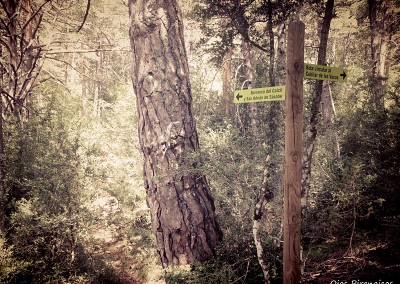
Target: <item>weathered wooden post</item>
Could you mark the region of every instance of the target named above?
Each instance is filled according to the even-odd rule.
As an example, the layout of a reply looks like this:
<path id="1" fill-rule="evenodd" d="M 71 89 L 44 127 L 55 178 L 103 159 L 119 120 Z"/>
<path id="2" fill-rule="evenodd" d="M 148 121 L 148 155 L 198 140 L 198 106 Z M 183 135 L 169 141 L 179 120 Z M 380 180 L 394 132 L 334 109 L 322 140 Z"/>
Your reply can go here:
<path id="1" fill-rule="evenodd" d="M 289 24 L 288 33 L 287 61 L 286 74 L 286 108 L 285 131 L 285 177 L 284 200 L 284 233 L 283 262 L 284 284 L 300 283 L 301 276 L 300 263 L 300 245 L 301 223 L 301 198 L 300 194 L 301 186 L 302 156 L 303 105 L 303 88 L 304 66 L 304 39 L 305 27 L 304 23 L 298 20 Z"/>

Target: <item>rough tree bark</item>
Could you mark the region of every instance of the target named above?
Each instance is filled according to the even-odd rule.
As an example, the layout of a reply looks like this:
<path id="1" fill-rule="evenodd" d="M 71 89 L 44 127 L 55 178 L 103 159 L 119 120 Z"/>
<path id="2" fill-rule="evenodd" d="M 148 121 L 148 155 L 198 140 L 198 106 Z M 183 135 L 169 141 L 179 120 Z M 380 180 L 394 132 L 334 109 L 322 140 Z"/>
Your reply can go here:
<path id="1" fill-rule="evenodd" d="M 0 64 L 0 121 L 0 209 L 0 233 L 6 233 L 6 214 L 5 210 L 6 204 L 6 199 L 5 176 L 5 152 L 4 143 L 3 120 L 3 77 L 5 70 L 2 64 Z M 3 54 L 2 50 L 2 46 L 0 44 L 0 57 L 2 58 Z"/>
<path id="2" fill-rule="evenodd" d="M 137 110 L 139 114 L 139 134 L 140 144 L 144 157 L 144 182 L 147 193 L 147 200 L 151 215 L 152 229 L 156 237 L 158 255 L 164 267 L 204 261 L 213 257 L 215 247 L 220 243 L 222 235 L 215 218 L 213 202 L 206 179 L 197 169 L 196 157 L 199 149 L 198 137 L 192 113 L 192 101 L 187 58 L 184 44 L 182 19 L 178 4 L 173 0 L 130 0 L 129 4 L 131 45 L 134 59 L 132 79 L 137 100 Z"/>

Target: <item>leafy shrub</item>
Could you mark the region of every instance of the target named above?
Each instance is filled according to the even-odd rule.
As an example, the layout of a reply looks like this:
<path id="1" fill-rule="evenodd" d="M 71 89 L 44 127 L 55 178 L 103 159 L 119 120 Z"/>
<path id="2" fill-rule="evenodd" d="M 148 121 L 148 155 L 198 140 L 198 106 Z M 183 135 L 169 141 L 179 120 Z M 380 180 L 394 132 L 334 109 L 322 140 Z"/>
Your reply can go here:
<path id="1" fill-rule="evenodd" d="M 0 283 L 5 283 L 8 281 L 12 281 L 15 276 L 19 274 L 24 272 L 29 263 L 22 261 L 18 261 L 14 256 L 14 252 L 12 246 L 7 245 L 5 238 L 0 234 Z"/>

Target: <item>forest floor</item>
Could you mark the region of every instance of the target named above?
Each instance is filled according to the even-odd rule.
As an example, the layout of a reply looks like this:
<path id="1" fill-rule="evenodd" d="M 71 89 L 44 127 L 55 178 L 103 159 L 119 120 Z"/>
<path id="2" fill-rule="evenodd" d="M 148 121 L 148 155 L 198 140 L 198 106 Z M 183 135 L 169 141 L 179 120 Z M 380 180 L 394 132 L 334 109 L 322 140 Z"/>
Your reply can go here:
<path id="1" fill-rule="evenodd" d="M 132 223 L 121 211 L 117 200 L 111 196 L 103 196 L 96 200 L 96 205 L 102 218 L 90 231 L 92 248 L 91 254 L 101 260 L 104 266 L 110 270 L 103 274 L 102 283 L 137 284 L 141 283 L 164 284 L 163 270 L 157 264 L 154 256 L 147 251 L 142 251 L 141 241 L 136 239 L 129 230 Z M 387 284 L 393 284 L 400 283 L 400 250 L 395 243 L 399 232 L 395 233 L 387 234 L 381 239 L 373 237 L 377 242 L 368 244 L 364 243 L 351 249 L 343 247 L 335 251 L 323 252 L 317 257 L 312 257 L 306 264 L 306 270 L 303 276 L 303 283 L 316 284 L 364 284 L 368 283 Z M 126 226 L 120 224 L 127 224 Z"/>
<path id="2" fill-rule="evenodd" d="M 366 251 L 348 250 L 344 252 L 339 250 L 334 254 L 330 254 L 328 259 L 318 262 L 311 262 L 307 264 L 308 268 L 304 275 L 304 283 L 329 284 L 364 284 L 368 283 L 385 284 L 393 284 L 400 283 L 400 251 L 397 244 L 394 243 L 394 240 L 387 242 L 381 240 L 380 244 L 370 245 Z"/>
<path id="3" fill-rule="evenodd" d="M 358 284 L 361 282 L 376 283 L 381 283 L 377 281 L 382 281 L 394 284 L 400 279 L 400 265 L 384 267 L 377 263 L 366 260 L 366 259 L 354 257 L 344 257 L 342 258 L 328 260 L 319 264 L 311 271 L 305 274 L 306 283 L 319 283 L 317 284 L 334 283 Z"/>
<path id="4" fill-rule="evenodd" d="M 138 245 L 129 234 L 129 229 L 116 222 L 112 223 L 108 222 L 115 217 L 121 220 L 121 212 L 116 199 L 110 196 L 104 196 L 97 199 L 95 203 L 103 216 L 102 221 L 97 223 L 91 230 L 91 236 L 93 247 L 93 254 L 96 258 L 101 259 L 110 271 L 105 274 L 107 279 L 100 279 L 106 283 L 132 284 L 145 283 L 161 284 L 166 282 L 160 277 L 162 270 L 149 270 L 148 263 L 151 257 L 144 255 L 147 253 L 142 251 Z M 121 224 L 126 224 L 128 220 L 124 220 Z M 146 261 L 142 260 L 147 257 Z"/>

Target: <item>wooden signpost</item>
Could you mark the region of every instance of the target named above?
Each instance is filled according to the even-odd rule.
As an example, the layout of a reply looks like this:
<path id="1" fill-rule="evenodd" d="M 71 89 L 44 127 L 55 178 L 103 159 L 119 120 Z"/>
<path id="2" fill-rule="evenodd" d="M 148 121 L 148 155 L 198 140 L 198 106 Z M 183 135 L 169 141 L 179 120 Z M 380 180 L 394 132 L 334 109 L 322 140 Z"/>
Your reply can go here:
<path id="1" fill-rule="evenodd" d="M 238 104 L 243 103 L 286 100 L 285 137 L 285 174 L 284 197 L 284 233 L 283 256 L 283 275 L 285 284 L 300 284 L 301 275 L 300 237 L 301 233 L 301 185 L 302 165 L 303 101 L 303 82 L 304 78 L 308 79 L 325 80 L 341 82 L 347 81 L 347 74 L 345 69 L 334 67 L 304 63 L 304 41 L 305 27 L 304 23 L 299 20 L 289 24 L 288 31 L 287 61 L 286 72 L 286 85 L 282 86 L 268 87 L 255 89 L 237 90 L 234 93 L 234 103 Z"/>
<path id="2" fill-rule="evenodd" d="M 286 108 L 285 131 L 285 175 L 284 198 L 284 233 L 283 256 L 283 272 L 285 284 L 300 283 L 301 276 L 300 261 L 301 206 L 301 182 L 302 160 L 302 141 L 303 119 L 303 88 L 304 66 L 304 39 L 305 27 L 304 23 L 300 21 L 289 23 L 288 32 L 287 63 L 286 72 Z"/>

